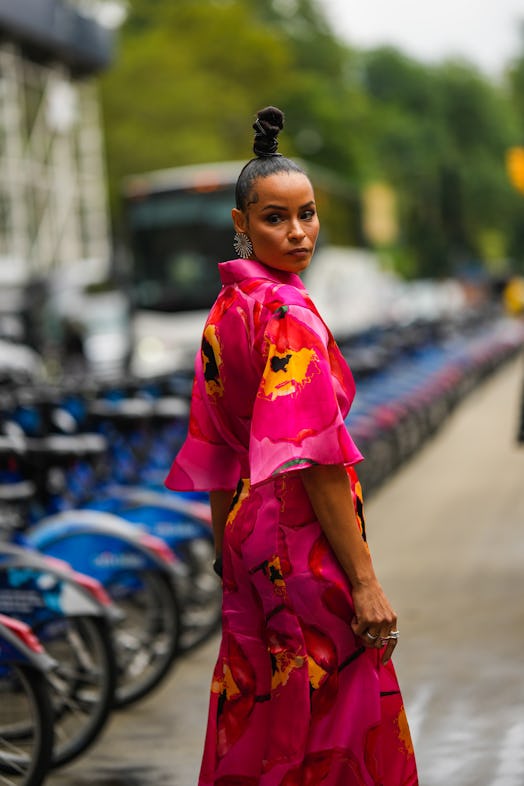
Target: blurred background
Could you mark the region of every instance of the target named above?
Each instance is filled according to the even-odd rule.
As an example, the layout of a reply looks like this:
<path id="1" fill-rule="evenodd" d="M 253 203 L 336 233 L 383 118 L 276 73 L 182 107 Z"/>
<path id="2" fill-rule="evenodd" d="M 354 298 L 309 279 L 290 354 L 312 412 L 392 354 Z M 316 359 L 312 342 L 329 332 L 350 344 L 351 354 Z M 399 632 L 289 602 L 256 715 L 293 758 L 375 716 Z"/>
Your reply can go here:
<path id="1" fill-rule="evenodd" d="M 303 279 L 357 377 L 357 395 L 347 423 L 366 460 L 359 468 L 372 521 L 369 532 L 380 574 L 392 583 L 405 644 L 399 664 L 425 786 L 522 786 L 524 738 L 522 683 L 522 445 L 524 441 L 524 390 L 521 360 L 524 341 L 524 13 L 520 1 L 442 0 L 438 5 L 317 0 L 0 0 L 0 694 L 0 779 L 10 786 L 41 786 L 49 767 L 73 764 L 50 774 L 49 786 L 116 785 L 188 786 L 196 780 L 221 603 L 220 583 L 211 569 L 214 549 L 207 496 L 166 493 L 162 481 L 186 434 L 193 361 L 206 315 L 219 289 L 217 262 L 233 257 L 231 214 L 236 176 L 251 153 L 251 126 L 258 108 L 275 103 L 287 116 L 279 150 L 303 162 L 314 184 L 321 224 L 317 253 Z M 53 661 L 42 666 L 50 687 L 55 741 L 43 737 L 21 688 L 5 655 L 5 615 L 23 610 L 34 650 L 37 635 Z M 88 620 L 47 590 L 65 580 L 91 594 Z M 73 763 L 99 736 L 114 709 L 131 705 L 93 757 Z M 176 661 L 175 678 L 155 701 L 142 701 L 164 681 Z"/>
<path id="2" fill-rule="evenodd" d="M 21 341 L 37 352 L 48 376 L 59 377 L 65 370 L 105 376 L 127 372 L 148 377 L 191 362 L 204 316 L 218 289 L 216 262 L 231 257 L 230 211 L 233 185 L 242 162 L 251 156 L 250 121 L 257 109 L 272 102 L 286 110 L 287 125 L 280 149 L 304 162 L 316 186 L 322 227 L 318 257 L 305 282 L 340 340 L 373 326 L 447 316 L 494 298 L 513 314 L 521 313 L 524 263 L 524 36 L 510 1 L 491 38 L 479 39 L 479 32 L 491 21 L 488 12 L 454 4 L 454 16 L 414 10 L 404 2 L 394 16 L 327 0 L 181 0 L 175 4 L 156 0 L 5 0 L 0 3 L 1 51 L 0 334 L 5 342 Z M 463 41 L 453 30 L 464 29 Z"/>

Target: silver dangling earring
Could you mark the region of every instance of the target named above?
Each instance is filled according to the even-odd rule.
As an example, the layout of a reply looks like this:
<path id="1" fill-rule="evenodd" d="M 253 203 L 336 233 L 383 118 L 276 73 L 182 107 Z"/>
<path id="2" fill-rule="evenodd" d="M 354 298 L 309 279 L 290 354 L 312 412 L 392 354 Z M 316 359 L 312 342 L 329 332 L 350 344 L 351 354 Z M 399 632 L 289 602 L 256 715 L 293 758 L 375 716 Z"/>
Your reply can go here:
<path id="1" fill-rule="evenodd" d="M 249 259 L 253 252 L 253 247 L 250 239 L 248 235 L 244 233 L 236 232 L 234 236 L 233 243 L 234 248 L 239 257 L 243 259 Z"/>

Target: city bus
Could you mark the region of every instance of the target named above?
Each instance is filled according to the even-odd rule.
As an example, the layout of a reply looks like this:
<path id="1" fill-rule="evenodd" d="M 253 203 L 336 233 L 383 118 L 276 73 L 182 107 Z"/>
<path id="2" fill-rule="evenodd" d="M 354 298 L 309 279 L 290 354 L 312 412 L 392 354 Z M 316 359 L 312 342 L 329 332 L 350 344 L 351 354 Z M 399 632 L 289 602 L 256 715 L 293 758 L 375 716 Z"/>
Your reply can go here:
<path id="1" fill-rule="evenodd" d="M 133 312 L 134 342 L 132 369 L 140 375 L 154 374 L 174 367 L 191 365 L 205 318 L 220 289 L 217 263 L 234 257 L 231 211 L 235 204 L 234 189 L 243 162 L 224 162 L 180 167 L 130 176 L 123 182 L 123 202 L 128 249 L 130 253 L 129 287 Z M 330 323 L 348 319 L 347 300 L 340 299 L 349 286 L 342 286 L 341 272 L 370 270 L 370 252 L 362 251 L 363 241 L 359 192 L 328 171 L 304 166 L 314 185 L 321 227 L 315 260 L 304 276 L 304 282 L 319 306 L 318 298 L 332 313 L 326 317 Z M 352 252 L 352 265 L 347 264 L 349 249 L 360 249 Z M 350 310 L 354 318 L 360 306 L 356 305 Z M 325 288 L 330 281 L 332 289 L 326 293 Z"/>

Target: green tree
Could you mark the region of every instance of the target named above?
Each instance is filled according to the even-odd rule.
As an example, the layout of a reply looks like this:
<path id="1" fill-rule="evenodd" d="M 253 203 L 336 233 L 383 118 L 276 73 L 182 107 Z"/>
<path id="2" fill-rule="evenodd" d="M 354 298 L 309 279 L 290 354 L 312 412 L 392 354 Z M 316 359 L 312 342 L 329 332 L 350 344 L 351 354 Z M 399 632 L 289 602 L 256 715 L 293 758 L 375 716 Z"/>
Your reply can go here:
<path id="1" fill-rule="evenodd" d="M 506 77 L 506 89 L 511 103 L 514 108 L 516 119 L 516 126 L 511 143 L 512 147 L 524 147 L 524 21 L 520 27 L 520 50 L 508 67 Z M 509 242 L 510 250 L 515 262 L 515 268 L 524 274 L 524 193 L 515 190 L 515 203 L 512 213 L 512 224 Z"/>
<path id="2" fill-rule="evenodd" d="M 381 48 L 364 54 L 365 83 L 374 103 L 374 112 L 380 119 L 374 138 L 380 166 L 397 188 L 401 207 L 402 243 L 408 269 L 418 275 L 434 276 L 451 274 L 469 263 L 488 258 L 490 254 L 505 254 L 513 196 L 504 173 L 504 153 L 512 134 L 513 118 L 511 108 L 503 94 L 474 68 L 464 63 L 450 62 L 437 66 L 423 65 L 390 48 Z"/>
<path id="3" fill-rule="evenodd" d="M 214 160 L 245 159 L 252 154 L 245 121 L 265 104 L 278 104 L 286 111 L 287 127 L 281 150 L 334 171 L 358 194 L 369 180 L 385 180 L 395 190 L 399 211 L 400 235 L 396 246 L 389 249 L 405 274 L 434 276 L 447 275 L 473 260 L 490 264 L 509 253 L 518 260 L 524 258 L 522 198 L 509 184 L 504 164 L 507 147 L 524 142 L 524 52 L 512 63 L 505 86 L 494 84 L 465 62 L 425 65 L 388 46 L 361 52 L 342 42 L 331 28 L 316 0 L 130 0 L 131 12 L 121 34 L 118 58 L 100 84 L 107 139 L 107 164 L 113 213 L 118 224 L 120 182 L 125 175 L 166 167 Z"/>
<path id="4" fill-rule="evenodd" d="M 166 5 L 157 0 L 152 5 L 151 13 L 146 13 L 147 5 L 141 0 L 134 5 L 127 26 L 123 31 L 117 63 L 102 80 L 103 109 L 106 131 L 108 169 L 113 209 L 117 211 L 119 183 L 125 175 L 163 167 L 229 158 L 245 158 L 249 152 L 244 120 L 259 106 L 274 100 L 273 87 L 290 68 L 290 59 L 284 41 L 273 29 L 260 22 L 254 23 L 243 3 L 183 2 Z"/>

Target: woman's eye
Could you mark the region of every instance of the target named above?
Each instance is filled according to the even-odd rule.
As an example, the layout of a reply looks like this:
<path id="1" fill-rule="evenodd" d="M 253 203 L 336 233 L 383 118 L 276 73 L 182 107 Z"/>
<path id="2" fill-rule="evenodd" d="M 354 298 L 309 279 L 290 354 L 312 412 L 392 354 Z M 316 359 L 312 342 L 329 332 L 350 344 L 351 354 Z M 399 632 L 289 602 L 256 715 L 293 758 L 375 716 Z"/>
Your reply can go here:
<path id="1" fill-rule="evenodd" d="M 302 212 L 301 218 L 304 220 L 311 220 L 314 216 L 316 211 L 312 210 L 308 210 L 303 213 Z"/>
<path id="2" fill-rule="evenodd" d="M 280 215 L 278 214 L 271 214 L 266 217 L 266 221 L 269 223 L 273 224 L 277 224 L 282 220 Z"/>

